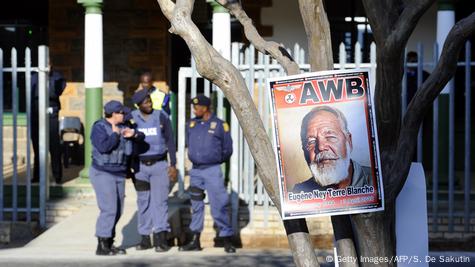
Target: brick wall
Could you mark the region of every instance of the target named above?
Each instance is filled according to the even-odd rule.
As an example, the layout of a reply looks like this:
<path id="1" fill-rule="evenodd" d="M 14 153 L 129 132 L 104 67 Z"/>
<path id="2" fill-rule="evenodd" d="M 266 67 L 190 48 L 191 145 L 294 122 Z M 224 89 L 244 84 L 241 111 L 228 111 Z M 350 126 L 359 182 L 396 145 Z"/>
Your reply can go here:
<path id="1" fill-rule="evenodd" d="M 156 81 L 163 81 L 168 83 L 168 23 L 162 14 L 156 0 L 122 0 L 118 1 L 104 1 L 103 12 L 104 77 L 104 82 L 118 82 L 118 87 L 124 92 L 126 99 L 130 96 L 137 87 L 139 75 L 146 70 L 151 71 Z M 84 76 L 84 8 L 78 4 L 76 0 L 67 0 L 57 1 L 49 0 L 49 35 L 50 57 L 55 67 L 63 73 L 68 81 L 83 82 Z"/>
<path id="2" fill-rule="evenodd" d="M 60 117 L 65 116 L 74 116 L 79 117 L 82 123 L 84 124 L 85 118 L 85 90 L 84 83 L 68 82 L 65 89 L 60 97 L 61 107 L 59 114 Z M 123 101 L 123 92 L 119 90 L 117 82 L 105 82 L 103 85 L 103 104 L 111 100 Z"/>

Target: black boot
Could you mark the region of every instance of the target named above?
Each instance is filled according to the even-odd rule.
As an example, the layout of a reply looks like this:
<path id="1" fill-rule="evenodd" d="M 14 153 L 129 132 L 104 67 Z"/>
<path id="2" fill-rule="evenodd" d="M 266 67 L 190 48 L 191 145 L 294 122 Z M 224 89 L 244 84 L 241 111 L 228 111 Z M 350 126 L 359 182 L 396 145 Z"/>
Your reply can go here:
<path id="1" fill-rule="evenodd" d="M 182 251 L 198 251 L 202 249 L 200 243 L 200 233 L 193 233 L 193 234 L 190 241 L 186 244 L 183 246 L 179 247 L 179 250 Z"/>
<path id="2" fill-rule="evenodd" d="M 161 231 L 163 232 L 155 233 L 153 235 L 154 238 L 153 241 L 156 253 L 157 252 L 165 252 L 169 250 L 170 250 L 170 246 L 168 246 L 167 237 L 167 232 L 165 231 Z"/>
<path id="3" fill-rule="evenodd" d="M 114 239 L 112 238 L 110 238 L 108 239 L 109 243 L 110 250 L 114 252 L 114 254 L 123 255 L 127 254 L 126 253 L 126 250 L 118 247 L 116 247 L 112 244 L 114 243 Z"/>
<path id="4" fill-rule="evenodd" d="M 224 251 L 227 253 L 235 253 L 236 251 L 236 250 L 232 243 L 232 236 L 227 236 L 229 237 L 223 237 Z"/>
<path id="5" fill-rule="evenodd" d="M 96 252 L 96 255 L 109 255 L 109 256 L 117 254 L 113 251 L 112 252 L 109 242 L 109 238 L 106 238 L 98 237 L 98 244 Z"/>
<path id="6" fill-rule="evenodd" d="M 142 238 L 140 242 L 136 247 L 136 250 L 146 250 L 152 248 L 151 240 L 149 235 L 141 235 Z"/>

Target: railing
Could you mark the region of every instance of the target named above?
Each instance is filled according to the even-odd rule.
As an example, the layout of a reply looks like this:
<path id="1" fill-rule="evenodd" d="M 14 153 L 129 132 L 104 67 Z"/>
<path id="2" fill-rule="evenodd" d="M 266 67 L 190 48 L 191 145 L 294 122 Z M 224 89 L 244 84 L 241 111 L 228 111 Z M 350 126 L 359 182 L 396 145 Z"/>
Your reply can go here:
<path id="1" fill-rule="evenodd" d="M 0 96 L 2 96 L 2 101 L 0 101 L 0 124 L 2 128 L 0 132 L 0 166 L 1 171 L 0 174 L 0 222 L 8 219 L 14 222 L 23 219 L 28 222 L 32 221 L 32 213 L 37 213 L 40 224 L 43 228 L 46 224 L 46 205 L 47 191 L 48 163 L 47 153 L 48 149 L 48 140 L 47 136 L 48 128 L 47 114 L 46 112 L 48 105 L 47 83 L 48 71 L 48 49 L 45 45 L 38 47 L 38 57 L 39 67 L 31 67 L 31 52 L 29 48 L 25 49 L 24 67 L 18 67 L 17 50 L 14 48 L 11 49 L 11 67 L 4 68 L 3 50 L 0 48 Z M 6 182 L 3 171 L 4 167 L 3 161 L 4 143 L 3 127 L 4 123 L 4 104 L 3 100 L 4 90 L 4 73 L 11 73 L 12 117 L 12 166 L 13 173 L 11 179 L 11 205 L 7 207 L 4 206 L 6 193 L 5 195 Z M 18 163 L 18 133 L 19 101 L 26 101 L 26 123 L 27 129 L 26 140 L 26 181 L 24 186 L 19 184 Z M 29 137 L 33 134 L 39 134 L 40 166 L 40 179 L 38 199 L 32 199 L 31 168 L 31 164 L 30 159 L 32 154 L 30 150 L 31 142 Z M 31 133 L 31 115 L 37 115 L 31 113 L 31 72 L 38 72 L 39 80 L 38 88 L 39 100 L 39 133 Z M 24 73 L 25 78 L 24 82 L 25 94 L 25 99 L 19 99 L 19 88 L 18 73 Z M 19 206 L 19 189 L 25 189 L 25 205 Z M 32 203 L 37 203 L 39 207 L 33 207 Z M 20 219 L 19 214 L 24 215 Z M 10 217 L 4 215 L 8 213 Z"/>
<path id="2" fill-rule="evenodd" d="M 460 126 L 455 124 L 455 87 L 451 86 L 447 108 L 449 129 L 449 136 L 440 136 L 439 132 L 443 127 L 439 125 L 440 117 L 439 98 L 446 98 L 443 93 L 434 103 L 432 124 L 432 151 L 424 149 L 423 142 L 425 137 L 421 130 L 418 137 L 417 160 L 427 165 L 425 169 L 427 176 L 432 179 L 432 186 L 428 186 L 429 190 L 428 196 L 432 200 L 430 212 L 433 223 L 432 231 L 437 231 L 437 222 L 442 216 L 448 220 L 449 231 L 454 231 L 454 216 L 464 218 L 464 232 L 475 231 L 470 229 L 470 219 L 474 217 L 470 207 L 471 196 L 471 151 L 463 147 L 470 148 L 471 140 L 471 69 L 475 64 L 471 61 L 470 48 L 470 43 L 466 43 L 465 60 L 458 63 L 457 74 L 464 72 L 465 114 L 457 114 L 457 117 L 464 117 L 464 144 L 455 148 L 455 128 Z M 222 92 L 208 81 L 200 77 L 192 60 L 192 66 L 180 68 L 179 74 L 178 119 L 178 166 L 181 173 L 185 174 L 185 142 L 184 138 L 185 122 L 188 118 L 186 111 L 187 100 L 195 96 L 199 88 L 203 88 L 203 93 L 209 96 L 212 92 L 216 92 L 217 99 L 216 112 L 219 117 L 230 121 L 234 149 L 234 153 L 230 161 L 230 189 L 232 193 L 233 219 L 235 226 L 237 222 L 238 197 L 248 204 L 251 222 L 255 205 L 263 206 L 265 219 L 268 214 L 268 207 L 273 204 L 265 191 L 254 166 L 254 162 L 236 117 L 232 111 L 226 107 Z M 284 71 L 279 64 L 268 56 L 256 51 L 252 45 L 246 48 L 242 44 L 232 43 L 232 62 L 241 72 L 246 81 L 250 93 L 254 100 L 269 135 L 271 131 L 271 127 L 268 90 L 265 83 L 266 78 L 284 75 Z M 359 44 L 357 43 L 354 50 L 353 62 L 347 62 L 347 56 L 344 45 L 340 44 L 339 61 L 333 65 L 335 69 L 361 68 L 370 68 L 370 81 L 372 89 L 376 88 L 376 47 L 374 43 L 370 46 L 370 62 L 364 63 Z M 439 153 L 440 139 L 449 144 L 447 184 L 447 201 L 441 200 L 439 196 L 446 193 L 438 187 L 443 185 L 440 180 L 439 161 L 442 155 Z M 436 45 L 432 62 L 423 62 L 423 46 L 418 45 L 418 63 L 404 63 L 406 74 L 409 67 L 417 67 L 417 83 L 418 87 L 423 83 L 423 69 L 432 70 L 437 62 L 438 50 Z M 455 151 L 459 149 L 464 149 L 464 182 L 457 191 L 455 187 Z M 300 67 L 301 72 L 306 72 L 310 70 L 310 65 L 306 63 L 304 50 L 295 44 L 294 51 L 289 51 Z M 407 78 L 404 74 L 401 98 L 403 115 L 408 104 L 406 100 L 407 90 Z M 463 193 L 463 201 L 456 202 L 455 196 Z M 432 162 L 423 160 L 424 155 L 430 156 Z M 187 85 L 187 79 L 191 80 L 189 89 Z M 181 188 L 182 192 L 184 187 L 181 179 Z M 447 202 L 447 208 L 443 207 Z M 459 91 L 461 86 L 457 85 Z"/>

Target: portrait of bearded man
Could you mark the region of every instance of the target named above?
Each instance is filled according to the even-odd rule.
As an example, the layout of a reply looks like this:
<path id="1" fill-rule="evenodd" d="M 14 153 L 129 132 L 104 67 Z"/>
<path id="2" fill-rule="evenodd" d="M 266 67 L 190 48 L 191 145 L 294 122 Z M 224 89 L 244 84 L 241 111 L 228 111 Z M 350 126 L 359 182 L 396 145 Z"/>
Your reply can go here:
<path id="1" fill-rule="evenodd" d="M 354 187 L 373 186 L 373 181 L 370 167 L 364 166 L 351 159 L 350 155 L 353 149 L 352 135 L 348 128 L 348 123 L 344 114 L 338 109 L 328 106 L 319 106 L 314 108 L 304 116 L 301 126 L 300 137 L 305 159 L 312 175 L 310 178 L 300 183 L 295 184 L 292 191 L 295 193 L 304 192 L 311 192 L 314 190 L 325 190 L 329 188 L 338 189 L 344 189 L 350 186 Z"/>

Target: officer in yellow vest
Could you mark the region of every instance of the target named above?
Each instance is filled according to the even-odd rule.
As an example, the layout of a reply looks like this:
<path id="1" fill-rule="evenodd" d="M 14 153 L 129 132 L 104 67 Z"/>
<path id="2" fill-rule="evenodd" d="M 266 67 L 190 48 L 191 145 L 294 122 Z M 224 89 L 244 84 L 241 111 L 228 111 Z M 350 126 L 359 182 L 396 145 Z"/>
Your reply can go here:
<path id="1" fill-rule="evenodd" d="M 153 81 L 152 76 L 150 72 L 146 72 L 141 75 L 140 80 L 140 85 L 139 89 L 135 90 L 137 91 L 141 89 L 145 89 L 149 90 L 149 94 L 151 98 L 152 102 L 152 108 L 157 110 L 161 110 L 165 111 L 169 116 L 170 114 L 170 109 L 169 105 L 170 99 L 170 94 L 159 89 L 153 86 Z"/>

